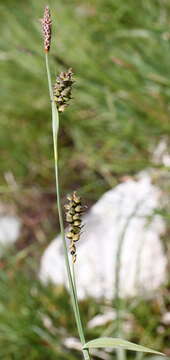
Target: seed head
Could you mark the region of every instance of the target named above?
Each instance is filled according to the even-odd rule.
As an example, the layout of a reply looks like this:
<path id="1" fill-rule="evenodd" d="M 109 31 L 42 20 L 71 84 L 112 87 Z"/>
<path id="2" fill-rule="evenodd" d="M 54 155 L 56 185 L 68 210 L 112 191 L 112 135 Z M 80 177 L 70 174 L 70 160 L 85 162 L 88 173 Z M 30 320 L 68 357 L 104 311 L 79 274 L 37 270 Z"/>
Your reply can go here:
<path id="1" fill-rule="evenodd" d="M 75 242 L 79 241 L 82 227 L 82 218 L 81 220 L 82 212 L 84 211 L 83 207 L 81 203 L 81 198 L 77 195 L 78 194 L 74 191 L 72 195 L 68 195 L 67 198 L 68 202 L 65 206 L 66 212 L 66 220 L 69 224 L 69 230 L 67 234 L 66 235 L 67 237 L 70 241 L 70 245 L 69 250 L 70 248 L 70 253 L 72 256 L 72 260 L 74 264 L 76 260 L 76 247 Z M 78 212 L 77 210 L 78 207 Z"/>
<path id="2" fill-rule="evenodd" d="M 71 67 L 68 71 L 64 72 L 62 72 L 57 76 L 53 91 L 54 99 L 55 102 L 59 112 L 63 112 L 68 105 L 68 102 L 71 98 L 72 86 L 74 82 L 72 78 L 73 74 Z"/>
<path id="3" fill-rule="evenodd" d="M 44 41 L 44 50 L 45 52 L 49 52 L 51 43 L 51 38 L 52 26 L 52 22 L 51 17 L 50 10 L 48 6 L 45 7 L 44 15 L 43 19 L 41 19 L 42 30 Z"/>

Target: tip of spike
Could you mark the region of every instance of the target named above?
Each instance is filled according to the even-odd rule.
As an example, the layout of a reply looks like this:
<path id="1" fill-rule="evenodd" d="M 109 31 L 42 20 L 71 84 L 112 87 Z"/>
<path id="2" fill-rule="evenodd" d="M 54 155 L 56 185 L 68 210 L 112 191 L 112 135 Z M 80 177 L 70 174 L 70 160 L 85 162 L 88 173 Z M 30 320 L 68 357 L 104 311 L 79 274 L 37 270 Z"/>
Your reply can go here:
<path id="1" fill-rule="evenodd" d="M 49 52 L 51 44 L 51 40 L 52 24 L 51 16 L 49 7 L 48 5 L 45 7 L 43 19 L 41 19 L 42 30 L 44 41 L 44 50 L 47 54 Z"/>

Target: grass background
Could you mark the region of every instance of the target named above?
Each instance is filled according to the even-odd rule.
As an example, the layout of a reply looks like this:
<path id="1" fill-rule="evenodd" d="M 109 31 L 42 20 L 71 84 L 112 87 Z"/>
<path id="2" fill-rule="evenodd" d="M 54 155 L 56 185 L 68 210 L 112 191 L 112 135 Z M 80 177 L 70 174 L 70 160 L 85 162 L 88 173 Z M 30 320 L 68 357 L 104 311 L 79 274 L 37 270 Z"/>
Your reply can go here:
<path id="1" fill-rule="evenodd" d="M 163 137 L 169 140 L 170 130 L 170 2 L 166 0 L 96 0 L 74 0 L 54 1 L 48 1 L 51 8 L 53 19 L 53 38 L 51 52 L 51 65 L 54 80 L 57 73 L 71 66 L 75 74 L 74 98 L 69 108 L 62 116 L 60 134 L 60 166 L 62 173 L 62 183 L 63 195 L 75 188 L 84 196 L 88 204 L 92 204 L 105 191 L 116 185 L 124 175 L 133 175 L 149 166 L 160 167 L 152 162 L 152 152 Z M 0 188 L 2 199 L 21 216 L 23 223 L 22 237 L 19 241 L 13 254 L 8 254 L 2 259 L 1 270 L 0 321 L 1 357 L 6 360 L 35 359 L 42 360 L 56 358 L 56 353 L 59 359 L 75 359 L 80 356 L 63 348 L 61 338 L 67 335 L 77 335 L 71 318 L 69 304 L 64 292 L 55 292 L 55 288 L 43 289 L 35 278 L 41 253 L 52 237 L 56 234 L 57 224 L 55 205 L 55 198 L 50 108 L 42 45 L 40 21 L 46 1 L 20 0 L 0 0 L 1 19 L 0 56 L 1 99 L 0 132 L 1 162 L 0 167 Z M 162 308 L 160 304 L 163 297 L 164 311 L 168 311 L 170 305 L 167 299 L 168 287 L 160 292 L 158 299 L 145 305 L 142 300 L 134 310 L 136 325 L 128 336 L 131 340 L 143 340 L 147 346 L 154 346 L 168 353 L 170 332 L 161 322 Z M 90 317 L 102 311 L 102 304 L 82 303 L 82 312 Z M 54 334 L 42 324 L 43 313 L 48 315 L 54 324 Z M 169 193 L 169 183 L 166 175 L 160 185 Z M 98 335 L 102 329 L 97 329 L 95 334 L 88 334 L 89 337 Z M 169 211 L 164 213 L 169 220 Z M 63 335 L 63 327 L 67 333 Z M 160 326 L 164 327 L 161 334 Z"/>

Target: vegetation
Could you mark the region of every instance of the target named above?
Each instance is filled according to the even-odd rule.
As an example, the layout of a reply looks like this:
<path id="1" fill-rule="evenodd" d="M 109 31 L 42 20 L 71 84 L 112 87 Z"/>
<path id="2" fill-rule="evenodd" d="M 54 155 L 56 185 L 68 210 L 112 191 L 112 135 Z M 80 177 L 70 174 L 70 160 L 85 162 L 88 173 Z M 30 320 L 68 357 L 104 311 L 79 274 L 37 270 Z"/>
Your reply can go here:
<path id="1" fill-rule="evenodd" d="M 52 67 L 57 73 L 72 66 L 76 79 L 72 109 L 64 113 L 60 135 L 61 151 L 59 164 L 63 175 L 62 187 L 65 193 L 76 186 L 90 202 L 94 202 L 105 190 L 113 186 L 126 174 L 132 175 L 148 166 L 152 165 L 152 152 L 163 136 L 168 139 L 170 133 L 169 114 L 169 80 L 170 76 L 169 33 L 170 5 L 168 1 L 140 1 L 137 8 L 135 0 L 122 1 L 102 0 L 80 1 L 59 1 L 55 3 L 51 0 L 49 4 L 54 15 L 54 37 L 51 51 Z M 5 200 L 9 200 L 12 191 L 19 212 L 26 214 L 35 206 L 35 198 L 32 189 L 36 188 L 35 195 L 39 200 L 39 209 L 45 198 L 52 206 L 51 218 L 42 225 L 44 217 L 40 214 L 39 226 L 44 236 L 36 236 L 37 244 L 27 235 L 24 245 L 21 239 L 13 253 L 5 255 L 1 262 L 0 327 L 1 355 L 4 360 L 19 359 L 39 360 L 57 358 L 64 359 L 76 359 L 79 355 L 75 350 L 71 351 L 65 346 L 64 339 L 69 336 L 77 336 L 73 320 L 70 316 L 70 307 L 65 290 L 52 287 L 43 288 L 36 278 L 36 271 L 40 254 L 50 237 L 56 230 L 56 220 L 54 220 L 54 186 L 51 126 L 49 118 L 49 107 L 45 71 L 42 67 L 42 46 L 40 40 L 40 25 L 38 20 L 46 3 L 29 0 L 25 2 L 8 0 L 0 3 L 1 17 L 1 79 L 2 95 L 0 140 L 2 149 L 1 174 L 2 193 Z M 157 301 L 149 301 L 146 305 L 141 298 L 132 309 L 132 330 L 128 332 L 128 339 L 137 342 L 143 339 L 147 345 L 160 349 L 167 354 L 169 331 L 161 322 L 162 313 L 168 310 L 167 289 L 160 292 Z M 98 313 L 102 313 L 103 303 L 97 304 L 88 300 L 81 304 L 81 311 L 86 321 Z M 88 339 L 98 338 L 104 328 L 87 330 Z M 99 353 L 95 356 L 101 358 L 103 354 Z M 46 206 L 45 215 L 49 212 Z M 144 318 L 148 319 L 147 325 Z"/>
<path id="2" fill-rule="evenodd" d="M 1 285 L 0 300 L 0 328 L 1 350 L 1 358 L 7 360 L 19 360 L 23 359 L 34 360 L 44 360 L 48 358 L 50 360 L 60 359 L 65 360 L 70 359 L 76 360 L 80 355 L 76 349 L 67 347 L 64 339 L 75 337 L 77 340 L 77 333 L 68 295 L 64 289 L 52 286 L 44 287 L 40 284 L 36 277 L 37 263 L 30 261 L 29 251 L 25 252 L 16 253 L 12 252 L 5 255 L 1 261 L 0 281 Z M 169 310 L 170 303 L 168 290 L 162 290 L 153 301 L 145 301 L 141 299 L 132 299 L 125 304 L 129 311 L 122 313 L 122 319 L 124 324 L 123 329 L 126 339 L 162 350 L 168 355 L 169 343 L 169 326 L 164 324 L 162 320 L 163 314 Z M 87 325 L 89 321 L 98 314 L 101 314 L 112 306 L 112 304 L 106 304 L 101 299 L 100 303 L 90 299 L 80 303 L 80 308 L 83 320 Z M 105 324 L 92 328 L 86 326 L 86 338 L 90 340 L 103 334 L 110 335 L 115 335 L 111 320 Z M 103 359 L 103 352 L 98 352 L 94 359 Z M 129 358 L 134 358 L 133 352 Z M 159 360 L 156 356 L 154 360 Z"/>
<path id="3" fill-rule="evenodd" d="M 169 80 L 170 76 L 169 27 L 170 5 L 168 1 L 140 1 L 136 9 L 136 0 L 123 1 L 101 0 L 77 1 L 59 1 L 48 1 L 54 15 L 54 37 L 51 50 L 53 60 L 52 67 L 54 76 L 61 70 L 66 70 L 71 66 L 76 76 L 76 82 L 73 96 L 77 99 L 72 104 L 72 111 L 68 110 L 63 116 L 60 138 L 62 147 L 60 166 L 64 175 L 64 187 L 69 190 L 75 182 L 89 198 L 95 200 L 108 188 L 126 174 L 134 174 L 150 164 L 152 151 L 162 136 L 170 134 L 169 113 Z M 1 170 L 1 180 L 3 181 L 4 172 L 11 170 L 18 183 L 26 186 L 37 183 L 47 189 L 53 184 L 51 146 L 52 141 L 49 117 L 49 108 L 45 72 L 42 66 L 42 49 L 39 18 L 46 1 L 8 1 L 0 3 L 1 17 L 1 85 L 2 93 L 1 116 L 1 136 L 0 141 L 2 149 Z"/>

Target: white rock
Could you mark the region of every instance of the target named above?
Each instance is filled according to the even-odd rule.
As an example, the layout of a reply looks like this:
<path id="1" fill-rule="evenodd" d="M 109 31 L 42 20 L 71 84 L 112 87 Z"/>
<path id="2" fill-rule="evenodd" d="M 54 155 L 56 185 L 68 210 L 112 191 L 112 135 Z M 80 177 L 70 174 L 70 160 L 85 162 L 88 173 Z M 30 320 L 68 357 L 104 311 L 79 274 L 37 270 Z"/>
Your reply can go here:
<path id="1" fill-rule="evenodd" d="M 168 325 L 170 325 L 170 312 L 166 312 L 162 317 L 162 320 L 163 324 Z"/>
<path id="2" fill-rule="evenodd" d="M 63 342 L 66 347 L 70 349 L 72 349 L 81 350 L 82 348 L 82 346 L 80 340 L 76 338 L 72 337 L 69 337 L 63 340 L 65 341 Z"/>
<path id="3" fill-rule="evenodd" d="M 157 146 L 153 154 L 153 161 L 157 164 L 162 164 L 166 167 L 170 167 L 170 153 L 168 147 L 167 140 L 166 138 L 162 138 L 162 139 Z"/>
<path id="4" fill-rule="evenodd" d="M 0 218 L 0 247 L 5 247 L 11 245 L 16 242 L 20 234 L 21 223 L 18 217 L 6 215 L 1 215 Z"/>
<path id="5" fill-rule="evenodd" d="M 102 296 L 108 299 L 115 297 L 115 275 L 117 252 L 120 241 L 122 241 L 120 277 L 120 294 L 124 297 L 137 295 L 142 292 L 152 293 L 155 290 L 165 281 L 166 275 L 166 257 L 164 253 L 160 239 L 165 230 L 165 225 L 161 217 L 154 214 L 154 210 L 158 207 L 161 194 L 159 189 L 151 184 L 151 180 L 148 172 L 141 172 L 138 182 L 130 179 L 104 194 L 99 201 L 95 204 L 84 218 L 85 227 L 84 227 L 81 239 L 77 244 L 77 254 L 76 269 L 78 294 L 79 298 L 83 298 L 89 295 L 98 298 Z M 48 247 L 41 258 L 40 278 L 45 282 L 49 280 L 57 284 L 67 284 L 61 239 L 59 235 Z"/>
<path id="6" fill-rule="evenodd" d="M 115 320 L 117 315 L 115 310 L 111 309 L 107 310 L 104 314 L 99 314 L 97 315 L 88 322 L 87 327 L 89 328 L 93 328 L 98 326 L 102 326 L 109 322 L 110 321 L 111 321 Z"/>

